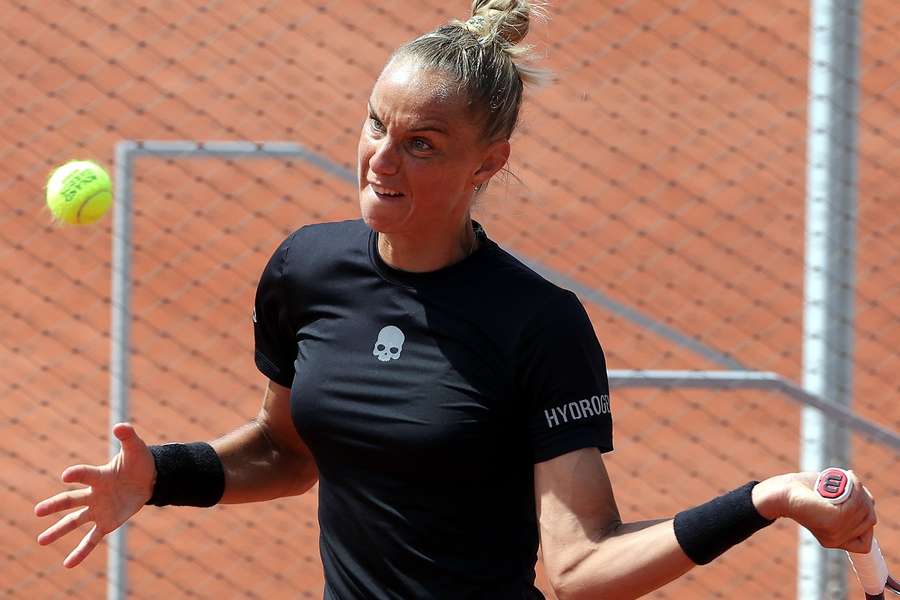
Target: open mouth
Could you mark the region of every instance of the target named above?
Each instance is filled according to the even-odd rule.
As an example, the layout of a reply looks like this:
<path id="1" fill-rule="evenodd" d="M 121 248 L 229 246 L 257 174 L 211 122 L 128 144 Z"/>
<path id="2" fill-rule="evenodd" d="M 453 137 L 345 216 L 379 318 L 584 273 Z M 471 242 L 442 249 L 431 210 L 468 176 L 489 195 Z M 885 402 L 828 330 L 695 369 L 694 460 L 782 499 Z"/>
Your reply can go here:
<path id="1" fill-rule="evenodd" d="M 403 197 L 405 195 L 403 193 L 386 187 L 372 184 L 370 186 L 375 194 L 381 199 L 395 199 Z"/>

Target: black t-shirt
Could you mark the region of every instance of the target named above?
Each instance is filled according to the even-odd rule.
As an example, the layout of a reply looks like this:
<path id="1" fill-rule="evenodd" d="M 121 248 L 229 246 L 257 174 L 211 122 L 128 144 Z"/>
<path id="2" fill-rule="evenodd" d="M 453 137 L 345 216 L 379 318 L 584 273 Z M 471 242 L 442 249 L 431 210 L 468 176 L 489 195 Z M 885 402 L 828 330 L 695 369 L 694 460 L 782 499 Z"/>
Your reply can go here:
<path id="1" fill-rule="evenodd" d="M 533 464 L 585 447 L 612 450 L 612 427 L 604 357 L 589 319 L 575 295 L 548 282 L 487 238 L 479 226 L 480 247 L 466 259 L 434 272 L 413 274 L 390 268 L 377 253 L 377 234 L 359 220 L 302 227 L 280 245 L 262 273 L 253 314 L 257 367 L 272 380 L 291 389 L 292 422 L 315 457 L 319 473 L 320 551 L 325 571 L 325 599 L 491 598 L 495 600 L 543 597 L 534 585 L 538 533 L 533 488 Z"/>

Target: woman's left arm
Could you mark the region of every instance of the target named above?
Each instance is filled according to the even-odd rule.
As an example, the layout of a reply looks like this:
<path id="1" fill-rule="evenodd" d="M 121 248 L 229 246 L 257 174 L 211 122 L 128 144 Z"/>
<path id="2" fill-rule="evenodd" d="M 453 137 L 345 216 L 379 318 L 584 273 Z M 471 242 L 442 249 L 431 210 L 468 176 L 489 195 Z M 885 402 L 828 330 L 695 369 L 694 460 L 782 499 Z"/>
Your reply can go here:
<path id="1" fill-rule="evenodd" d="M 535 465 L 535 488 L 537 515 L 540 524 L 542 555 L 549 580 L 560 600 L 600 597 L 611 600 L 636 598 L 660 587 L 689 571 L 696 564 L 683 550 L 676 536 L 672 519 L 625 523 L 621 521 L 610 481 L 599 450 L 587 447 Z M 774 477 L 757 484 L 752 490 L 752 502 L 759 514 L 770 520 L 786 515 L 809 529 L 823 545 L 857 552 L 869 550 L 875 518 L 871 495 L 859 484 L 864 493 L 856 493 L 844 504 L 836 506 L 821 500 L 812 489 L 815 474 L 801 473 Z"/>

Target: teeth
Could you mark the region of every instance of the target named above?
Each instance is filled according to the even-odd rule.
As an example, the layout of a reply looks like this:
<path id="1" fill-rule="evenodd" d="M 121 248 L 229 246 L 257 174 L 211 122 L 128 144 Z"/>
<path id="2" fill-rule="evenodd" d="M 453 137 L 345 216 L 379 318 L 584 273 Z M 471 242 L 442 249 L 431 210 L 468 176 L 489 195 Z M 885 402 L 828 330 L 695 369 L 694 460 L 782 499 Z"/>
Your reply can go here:
<path id="1" fill-rule="evenodd" d="M 392 196 L 398 196 L 402 195 L 402 193 L 391 189 L 375 185 L 372 185 L 373 190 L 377 193 L 381 195 Z"/>

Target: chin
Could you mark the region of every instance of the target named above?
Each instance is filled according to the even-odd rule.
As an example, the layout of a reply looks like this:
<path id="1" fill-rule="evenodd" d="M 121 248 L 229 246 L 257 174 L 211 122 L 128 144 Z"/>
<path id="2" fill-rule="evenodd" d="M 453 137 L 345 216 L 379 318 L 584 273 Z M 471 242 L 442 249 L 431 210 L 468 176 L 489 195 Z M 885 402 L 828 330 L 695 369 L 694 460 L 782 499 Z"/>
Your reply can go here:
<path id="1" fill-rule="evenodd" d="M 374 202 L 366 198 L 361 198 L 360 205 L 361 216 L 364 222 L 373 230 L 380 233 L 393 233 L 402 230 L 404 223 L 408 220 L 409 212 L 405 207 L 382 206 L 377 200 Z"/>
<path id="2" fill-rule="evenodd" d="M 390 233 L 390 230 L 377 218 L 363 210 L 362 213 L 362 219 L 366 224 L 369 228 L 379 233 Z"/>
<path id="3" fill-rule="evenodd" d="M 367 214 L 366 212 L 363 212 L 362 217 L 363 220 L 370 229 L 382 234 L 391 234 L 401 232 L 403 228 L 395 220 L 380 218 L 376 215 Z"/>

